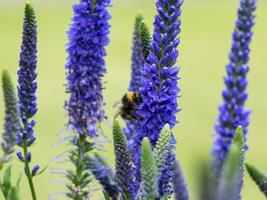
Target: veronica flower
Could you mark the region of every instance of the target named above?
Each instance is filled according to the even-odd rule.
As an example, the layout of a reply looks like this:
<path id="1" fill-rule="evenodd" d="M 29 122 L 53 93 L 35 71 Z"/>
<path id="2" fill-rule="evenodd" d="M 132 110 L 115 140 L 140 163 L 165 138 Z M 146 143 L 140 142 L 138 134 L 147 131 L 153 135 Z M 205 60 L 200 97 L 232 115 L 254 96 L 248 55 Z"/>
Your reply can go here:
<path id="1" fill-rule="evenodd" d="M 20 116 L 22 123 L 22 127 L 20 132 L 17 136 L 16 140 L 18 145 L 23 148 L 23 152 L 18 152 L 17 155 L 20 160 L 25 164 L 25 173 L 28 179 L 33 199 L 36 199 L 36 196 L 33 184 L 32 178 L 33 174 L 32 175 L 33 169 L 35 174 L 38 167 L 35 166 L 31 171 L 29 165 L 31 161 L 31 154 L 27 149 L 34 143 L 35 139 L 34 131 L 35 121 L 31 118 L 33 118 L 37 111 L 36 91 L 37 87 L 36 79 L 37 75 L 36 71 L 37 61 L 37 30 L 36 19 L 33 7 L 28 3 L 27 3 L 25 7 L 25 12 L 23 29 L 23 33 L 20 57 L 18 75 L 18 90 L 19 102 Z"/>
<path id="2" fill-rule="evenodd" d="M 106 8 L 110 6 L 110 0 L 101 0 L 97 1 L 89 0 L 82 0 L 73 7 L 74 15 L 68 34 L 69 38 L 69 42 L 67 46 L 68 58 L 66 66 L 68 73 L 67 78 L 68 82 L 67 86 L 67 90 L 70 94 L 69 100 L 66 104 L 66 108 L 69 116 L 69 124 L 80 134 L 85 134 L 94 137 L 98 135 L 97 125 L 106 118 L 103 108 L 102 83 L 102 78 L 106 71 L 104 58 L 106 54 L 105 46 L 109 43 L 108 35 L 110 26 L 108 22 L 110 15 Z"/>
<path id="3" fill-rule="evenodd" d="M 2 75 L 2 82 L 4 98 L 5 106 L 5 116 L 4 133 L 2 134 L 3 142 L 1 142 L 1 146 L 4 153 L 4 155 L 0 160 L 0 169 L 1 167 L 1 163 L 8 162 L 11 158 L 11 154 L 15 151 L 14 147 L 16 144 L 16 139 L 17 135 L 19 132 L 20 125 L 19 112 L 17 102 L 17 97 L 10 77 L 7 71 L 5 70 Z"/>
<path id="4" fill-rule="evenodd" d="M 226 68 L 227 74 L 224 81 L 226 87 L 224 91 L 222 92 L 223 102 L 219 107 L 219 114 L 218 121 L 215 127 L 217 135 L 213 149 L 215 177 L 219 177 L 222 166 L 225 160 L 235 132 L 235 129 L 240 125 L 243 127 L 245 136 L 247 135 L 248 131 L 250 111 L 245 108 L 245 103 L 248 96 L 246 90 L 248 82 L 246 76 L 249 70 L 248 62 L 249 62 L 250 43 L 253 35 L 252 28 L 254 24 L 255 15 L 254 12 L 256 8 L 256 0 L 240 0 L 240 7 L 238 11 L 238 18 L 235 27 L 232 40 L 232 47 L 228 57 L 230 61 Z"/>
<path id="5" fill-rule="evenodd" d="M 69 155 L 70 160 L 75 167 L 75 170 L 69 170 L 66 177 L 72 182 L 67 186 L 70 191 L 67 195 L 73 199 L 80 199 L 87 198 L 89 193 L 88 185 L 91 181 L 91 174 L 89 170 L 92 170 L 93 166 L 88 166 L 87 162 L 90 158 L 88 153 L 94 149 L 94 143 L 89 140 L 98 136 L 100 130 L 99 125 L 106 117 L 103 109 L 102 82 L 102 78 L 106 71 L 104 58 L 106 54 L 105 48 L 109 42 L 108 36 L 110 27 L 109 23 L 110 15 L 107 10 L 110 5 L 110 0 L 82 0 L 73 6 L 74 15 L 72 19 L 72 23 L 68 32 L 69 42 L 67 46 L 68 57 L 66 66 L 67 74 L 67 90 L 70 94 L 70 98 L 66 103 L 66 107 L 69 117 L 69 124 L 74 131 L 78 133 L 71 141 L 73 148 Z"/>
<path id="6" fill-rule="evenodd" d="M 143 57 L 141 44 L 140 35 L 140 25 L 143 20 L 142 14 L 138 14 L 136 17 L 135 22 L 133 36 L 132 52 L 132 56 L 131 61 L 132 59 L 131 70 L 131 80 L 129 86 L 129 91 L 138 92 L 141 85 L 141 69 L 144 63 L 144 59 Z M 124 132 L 127 138 L 129 146 L 131 146 L 132 140 L 136 132 L 136 129 L 138 122 L 134 120 L 130 121 L 126 121 L 127 128 L 124 129 Z"/>
<path id="7" fill-rule="evenodd" d="M 143 101 L 139 109 L 140 109 L 139 113 L 143 119 L 140 123 L 140 131 L 135 139 L 135 148 L 137 152 L 135 160 L 138 167 L 140 164 L 140 147 L 142 138 L 148 137 L 152 144 L 152 146 L 155 146 L 161 130 L 165 124 L 169 124 L 172 129 L 177 122 L 175 115 L 179 110 L 177 102 L 178 93 L 180 91 L 177 84 L 179 68 L 175 66 L 178 55 L 177 47 L 179 43 L 179 39 L 177 37 L 180 32 L 180 26 L 181 22 L 180 20 L 182 0 L 175 0 L 171 1 L 163 0 L 158 0 L 156 4 L 157 10 L 157 14 L 155 18 L 154 25 L 153 40 L 150 48 L 151 50 L 146 61 L 142 78 L 142 85 L 140 91 Z M 172 177 L 172 162 L 174 161 L 175 155 L 170 153 L 166 161 L 166 165 L 161 174 L 162 175 L 159 181 L 159 188 L 161 196 L 165 194 L 170 195 L 172 191 L 170 184 Z M 172 144 L 174 149 L 175 140 L 172 136 Z"/>

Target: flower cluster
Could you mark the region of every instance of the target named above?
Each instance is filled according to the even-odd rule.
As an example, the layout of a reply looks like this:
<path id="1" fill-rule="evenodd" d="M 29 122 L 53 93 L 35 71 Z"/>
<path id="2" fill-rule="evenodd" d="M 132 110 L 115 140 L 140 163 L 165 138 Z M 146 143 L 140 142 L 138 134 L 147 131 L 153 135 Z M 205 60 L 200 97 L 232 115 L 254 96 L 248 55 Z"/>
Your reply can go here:
<path id="1" fill-rule="evenodd" d="M 37 99 L 36 94 L 37 84 L 36 79 L 37 75 L 36 71 L 37 63 L 37 25 L 35 13 L 33 8 L 30 3 L 26 3 L 25 10 L 23 29 L 23 33 L 21 49 L 19 64 L 18 77 L 18 92 L 20 117 L 22 123 L 19 134 L 17 134 L 16 141 L 17 145 L 21 147 L 23 151 L 16 153 L 19 160 L 24 163 L 24 171 L 26 176 L 27 176 L 32 195 L 33 200 L 36 200 L 36 195 L 35 190 L 32 179 L 37 173 L 39 169 L 39 165 L 35 165 L 31 170 L 29 162 L 30 163 L 32 159 L 32 156 L 28 149 L 35 141 L 34 128 L 36 122 L 32 119 L 37 111 Z"/>
<path id="2" fill-rule="evenodd" d="M 177 121 L 175 115 L 179 110 L 177 103 L 177 99 L 179 91 L 177 84 L 179 68 L 174 66 L 176 62 L 178 55 L 177 47 L 180 41 L 177 37 L 180 32 L 180 26 L 181 22 L 180 19 L 182 0 L 166 1 L 168 0 L 159 0 L 156 5 L 158 13 L 155 18 L 154 25 L 153 40 L 151 45 L 151 49 L 144 67 L 142 79 L 142 86 L 140 90 L 143 102 L 140 106 L 139 113 L 143 119 L 140 123 L 140 133 L 135 139 L 135 146 L 137 153 L 136 160 L 137 166 L 139 166 L 140 160 L 140 147 L 142 138 L 146 136 L 149 138 L 153 146 L 156 144 L 160 131 L 167 122 L 173 128 Z M 171 154 L 167 160 L 166 167 L 163 171 L 162 175 L 165 176 L 160 179 L 160 189 L 165 190 L 160 192 L 161 195 L 166 194 L 171 194 L 171 190 L 168 186 L 172 177 L 171 166 L 175 156 Z M 173 145 L 176 142 L 173 136 L 172 138 Z"/>
<path id="3" fill-rule="evenodd" d="M 5 155 L 0 160 L 0 166 L 2 161 L 4 162 L 10 160 L 10 156 L 9 155 L 13 153 L 15 151 L 14 147 L 16 143 L 16 138 L 20 128 L 19 113 L 17 102 L 17 97 L 10 77 L 7 71 L 4 71 L 2 77 L 2 81 L 4 97 L 5 105 L 5 119 L 4 130 L 5 130 L 2 136 L 4 141 L 1 144 L 2 149 Z"/>
<path id="4" fill-rule="evenodd" d="M 70 192 L 66 194 L 72 199 L 86 199 L 90 192 L 88 186 L 92 179 L 92 174 L 96 177 L 108 192 L 115 191 L 116 187 L 111 184 L 109 185 L 105 184 L 109 181 L 108 175 L 111 170 L 103 166 L 99 159 L 95 159 L 96 163 L 88 162 L 90 159 L 89 153 L 95 148 L 95 144 L 90 139 L 97 137 L 100 131 L 99 125 L 106 117 L 103 107 L 102 84 L 102 78 L 106 71 L 104 58 L 106 55 L 105 47 L 109 44 L 109 37 L 108 37 L 110 26 L 108 22 L 111 17 L 107 9 L 110 5 L 110 0 L 82 0 L 73 6 L 73 10 L 74 14 L 68 35 L 69 41 L 67 48 L 68 57 L 66 65 L 67 75 L 67 90 L 70 94 L 69 100 L 66 103 L 66 109 L 68 113 L 70 127 L 77 133 L 70 142 L 73 147 L 69 154 L 69 158 L 74 166 L 75 170 L 68 170 L 67 177 L 71 183 L 67 186 Z M 96 170 L 100 167 L 101 171 Z"/>
<path id="5" fill-rule="evenodd" d="M 21 133 L 16 136 L 17 144 L 23 148 L 29 147 L 34 143 L 35 139 L 34 131 L 35 121 L 31 119 L 37 111 L 36 91 L 37 87 L 36 79 L 37 75 L 36 71 L 37 61 L 37 30 L 36 19 L 34 11 L 31 5 L 27 2 L 25 9 L 25 15 L 23 29 L 23 35 L 21 49 L 19 65 L 20 67 L 18 73 L 18 89 L 19 105 L 21 120 L 23 125 L 21 129 Z M 26 161 L 29 162 L 31 161 L 31 152 L 22 152 L 17 153 L 19 159 L 24 162 Z"/>
<path id="6" fill-rule="evenodd" d="M 101 130 L 100 123 L 106 118 L 103 106 L 104 102 L 102 92 L 103 87 L 102 79 L 106 71 L 106 47 L 109 43 L 110 19 L 108 8 L 111 4 L 111 0 L 80 0 L 73 6 L 74 16 L 68 33 L 69 41 L 67 48 L 68 58 L 65 66 L 67 73 L 67 91 L 70 97 L 65 105 L 69 118 L 69 125 L 74 133 L 71 137 L 67 137 L 71 148 L 67 153 L 63 153 L 60 157 L 68 156 L 68 162 L 72 163 L 72 168 L 63 172 L 69 183 L 66 184 L 67 191 L 65 197 L 76 200 L 89 199 L 91 192 L 90 184 L 94 179 L 101 184 L 105 199 L 147 199 L 151 200 L 170 199 L 173 193 L 176 200 L 189 200 L 189 195 L 182 171 L 174 153 L 176 141 L 172 130 L 177 123 L 176 115 L 180 110 L 177 100 L 180 90 L 177 84 L 179 79 L 179 69 L 176 65 L 179 54 L 177 48 L 180 42 L 179 37 L 181 29 L 181 7 L 184 0 L 157 0 L 156 4 L 157 14 L 154 19 L 153 38 L 140 13 L 136 18 L 133 35 L 132 56 L 132 72 L 129 90 L 140 94 L 142 100 L 137 110 L 138 120 L 126 121 L 127 127 L 122 131 L 118 121 L 114 118 L 113 129 L 113 141 L 115 160 L 115 173 L 97 151 L 100 143 L 95 142 Z M 246 76 L 249 70 L 248 66 L 251 40 L 253 35 L 252 29 L 254 24 L 256 4 L 256 0 L 240 0 L 240 7 L 238 11 L 238 18 L 233 35 L 232 47 L 229 56 L 230 62 L 226 67 L 227 74 L 224 80 L 226 87 L 222 94 L 223 102 L 219 107 L 219 117 L 215 128 L 217 135 L 213 148 L 213 163 L 214 171 L 208 169 L 205 164 L 200 177 L 202 186 L 200 190 L 201 196 L 207 200 L 239 200 L 243 183 L 243 176 L 246 148 L 245 142 L 248 129 L 250 112 L 244 107 L 248 96 L 246 90 L 248 83 Z M 36 123 L 34 117 L 37 111 L 36 83 L 37 51 L 37 26 L 34 8 L 27 2 L 25 9 L 21 50 L 18 74 L 18 101 L 8 74 L 5 70 L 2 77 L 5 106 L 5 120 L 2 147 L 4 154 L 0 159 L 0 170 L 2 170 L 5 162 L 9 160 L 16 143 L 22 149 L 16 154 L 24 166 L 24 172 L 27 177 L 33 200 L 37 199 L 33 182 L 33 177 L 43 172 L 37 164 L 31 168 L 30 164 L 32 157 L 29 147 L 35 142 L 34 128 Z M 16 186 L 11 185 L 11 166 L 4 171 L 4 180 L 0 182 L 0 187 L 5 199 L 18 200 L 19 180 Z M 247 164 L 247 169 L 254 180 L 266 195 L 267 181 L 267 177 L 255 168 Z"/>
<path id="7" fill-rule="evenodd" d="M 73 22 L 68 33 L 69 37 L 69 42 L 67 46 L 68 58 L 66 66 L 68 73 L 67 78 L 68 82 L 67 86 L 67 90 L 70 94 L 70 98 L 66 104 L 66 108 L 69 116 L 69 123 L 72 127 L 75 130 L 80 134 L 85 134 L 94 137 L 98 135 L 97 124 L 105 119 L 105 114 L 102 107 L 103 103 L 102 88 L 103 88 L 101 79 L 106 71 L 104 58 L 106 54 L 105 46 L 109 43 L 108 35 L 110 26 L 108 22 L 110 15 L 106 8 L 110 6 L 110 0 L 101 0 L 97 1 L 87 0 L 82 0 L 73 7 L 74 13 Z"/>
<path id="8" fill-rule="evenodd" d="M 140 37 L 140 25 L 143 20 L 142 14 L 138 14 L 136 17 L 135 22 L 133 36 L 132 55 L 132 59 L 131 71 L 132 69 L 131 76 L 131 81 L 129 85 L 129 91 L 138 92 L 140 88 L 141 84 L 141 71 L 144 64 L 144 58 L 143 58 L 141 42 Z M 135 134 L 138 123 L 138 122 L 134 120 L 128 121 L 130 120 L 126 121 L 127 128 L 124 129 L 124 132 L 127 138 L 130 147 L 131 149 L 131 144 Z"/>
<path id="9" fill-rule="evenodd" d="M 236 128 L 240 125 L 243 127 L 245 136 L 248 132 L 249 118 L 250 111 L 245 108 L 245 103 L 248 96 L 246 90 L 248 82 L 246 76 L 249 70 L 249 66 L 247 64 L 249 61 L 250 43 L 253 35 L 252 28 L 254 24 L 254 20 L 255 16 L 254 12 L 256 8 L 256 0 L 242 0 L 238 12 L 238 17 L 233 35 L 232 46 L 229 56 L 230 62 L 226 67 L 227 75 L 224 80 L 226 87 L 226 89 L 222 92 L 223 102 L 219 107 L 219 116 L 217 124 L 215 128 L 217 135 L 213 148 L 214 164 L 214 168 L 216 176 L 219 174 L 230 147 Z"/>

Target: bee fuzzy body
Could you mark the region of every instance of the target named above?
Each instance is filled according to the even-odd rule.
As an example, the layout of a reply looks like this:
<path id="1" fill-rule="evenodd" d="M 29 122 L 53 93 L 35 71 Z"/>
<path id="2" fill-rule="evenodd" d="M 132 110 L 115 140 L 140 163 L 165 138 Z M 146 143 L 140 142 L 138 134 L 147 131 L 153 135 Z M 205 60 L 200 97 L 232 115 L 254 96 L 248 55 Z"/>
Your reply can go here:
<path id="1" fill-rule="evenodd" d="M 119 114 L 123 119 L 128 120 L 141 120 L 141 118 L 136 112 L 138 108 L 138 107 L 142 101 L 140 94 L 137 92 L 133 92 L 129 91 L 123 96 L 121 100 L 121 104 L 118 111 L 116 117 L 115 115 L 115 119 Z"/>

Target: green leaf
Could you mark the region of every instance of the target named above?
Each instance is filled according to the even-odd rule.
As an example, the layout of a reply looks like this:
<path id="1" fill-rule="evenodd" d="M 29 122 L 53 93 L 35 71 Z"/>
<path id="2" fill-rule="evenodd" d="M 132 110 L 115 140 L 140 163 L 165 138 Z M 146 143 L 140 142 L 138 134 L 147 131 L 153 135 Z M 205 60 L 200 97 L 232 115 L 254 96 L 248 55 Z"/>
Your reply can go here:
<path id="1" fill-rule="evenodd" d="M 7 198 L 5 199 L 8 200 L 20 200 L 19 193 L 19 189 L 15 187 L 12 187 L 8 194 Z"/>
<path id="2" fill-rule="evenodd" d="M 244 166 L 244 137 L 243 130 L 241 126 L 239 126 L 236 130 L 233 140 L 231 148 L 227 157 L 227 159 L 223 166 L 222 174 L 219 181 L 218 196 L 217 200 L 234 200 L 239 199 L 240 195 L 243 176 Z"/>
<path id="3" fill-rule="evenodd" d="M 10 166 L 5 170 L 4 174 L 3 181 L 4 182 L 0 183 L 1 189 L 6 200 L 19 200 L 19 189 L 20 189 L 19 185 L 22 177 L 22 172 L 20 175 L 17 181 L 16 186 L 12 186 L 11 179 L 11 166 Z"/>
<path id="4" fill-rule="evenodd" d="M 9 166 L 5 171 L 4 173 L 3 182 L 1 186 L 1 189 L 6 199 L 11 188 L 11 166 Z"/>
<path id="5" fill-rule="evenodd" d="M 17 181 L 16 186 L 18 188 L 19 188 L 22 177 L 23 173 L 20 173 L 20 175 Z"/>
<path id="6" fill-rule="evenodd" d="M 160 172 L 163 165 L 164 166 L 167 157 L 169 152 L 171 151 L 170 145 L 171 139 L 171 130 L 169 124 L 166 124 L 162 129 L 160 133 L 159 139 L 158 140 L 154 149 L 154 156 L 156 161 L 157 167 L 159 170 Z"/>
<path id="7" fill-rule="evenodd" d="M 198 167 L 196 171 L 198 173 L 197 176 L 197 183 L 199 196 L 201 200 L 214 200 L 214 191 L 216 191 L 215 188 L 214 179 L 212 171 L 209 160 L 203 159 L 205 160 L 199 160 L 197 163 L 197 167 Z"/>
<path id="8" fill-rule="evenodd" d="M 103 191 L 103 193 L 105 200 L 111 200 L 107 192 L 105 191 Z"/>
<path id="9" fill-rule="evenodd" d="M 142 146 L 141 165 L 141 175 L 142 179 L 141 184 L 141 193 L 142 199 L 147 200 L 154 200 L 157 196 L 158 198 L 158 171 L 155 159 L 153 154 L 151 145 L 148 138 L 144 138 L 142 142 Z"/>
<path id="10" fill-rule="evenodd" d="M 246 164 L 246 168 L 250 176 L 253 180 L 258 186 L 262 193 L 267 197 L 267 176 L 263 173 L 253 166 L 249 164 Z"/>
<path id="11" fill-rule="evenodd" d="M 140 23 L 140 37 L 142 49 L 142 53 L 143 53 L 145 60 L 149 54 L 150 51 L 151 37 L 149 29 L 145 23 L 144 20 Z"/>
<path id="12" fill-rule="evenodd" d="M 161 200 L 168 200 L 169 199 L 168 196 L 164 195 L 165 196 L 161 197 Z"/>

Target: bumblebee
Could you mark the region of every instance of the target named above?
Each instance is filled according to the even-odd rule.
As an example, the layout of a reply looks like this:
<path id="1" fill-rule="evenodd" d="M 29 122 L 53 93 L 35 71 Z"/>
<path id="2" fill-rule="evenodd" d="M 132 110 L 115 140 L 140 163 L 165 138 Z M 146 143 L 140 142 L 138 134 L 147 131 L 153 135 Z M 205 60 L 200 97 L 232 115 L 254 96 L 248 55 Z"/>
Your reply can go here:
<path id="1" fill-rule="evenodd" d="M 141 118 L 136 112 L 138 108 L 142 101 L 140 94 L 138 92 L 134 92 L 130 91 L 126 93 L 119 102 L 118 102 L 113 106 L 117 106 L 118 104 L 118 108 L 117 113 L 116 113 L 114 118 L 116 119 L 119 115 L 125 120 L 141 120 Z"/>

